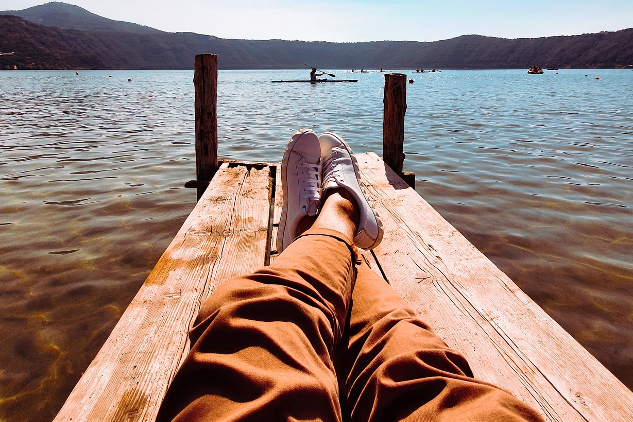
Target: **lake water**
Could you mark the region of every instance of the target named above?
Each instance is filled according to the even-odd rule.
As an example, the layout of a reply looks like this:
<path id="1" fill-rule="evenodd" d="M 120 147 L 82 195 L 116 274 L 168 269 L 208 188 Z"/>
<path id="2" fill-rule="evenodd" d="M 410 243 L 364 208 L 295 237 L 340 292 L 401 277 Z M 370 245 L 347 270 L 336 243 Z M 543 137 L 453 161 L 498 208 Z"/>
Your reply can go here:
<path id="1" fill-rule="evenodd" d="M 3 71 L 0 80 L 0 421 L 51 421 L 195 203 L 196 191 L 182 187 L 195 176 L 192 71 L 60 71 L 50 72 Z M 633 72 L 629 70 L 563 70 L 528 76 L 525 69 L 501 71 L 445 71 L 427 74 L 408 73 L 416 82 L 407 86 L 405 170 L 416 172 L 417 191 L 631 389 L 633 385 L 633 101 Z M 360 79 L 352 84 L 271 84 L 270 80 L 307 78 L 308 71 L 220 71 L 218 100 L 220 157 L 257 161 L 279 161 L 289 137 L 299 127 L 336 131 L 358 152 L 375 151 L 381 155 L 383 79 L 382 73 L 355 74 L 335 70 L 337 77 Z"/>

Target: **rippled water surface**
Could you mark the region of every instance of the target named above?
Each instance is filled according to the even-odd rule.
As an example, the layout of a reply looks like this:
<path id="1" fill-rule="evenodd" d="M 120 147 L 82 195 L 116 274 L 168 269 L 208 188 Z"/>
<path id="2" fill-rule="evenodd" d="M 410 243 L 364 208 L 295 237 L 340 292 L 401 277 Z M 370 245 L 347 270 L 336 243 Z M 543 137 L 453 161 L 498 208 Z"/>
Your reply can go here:
<path id="1" fill-rule="evenodd" d="M 182 186 L 195 175 L 192 71 L 145 71 L 37 72 L 3 71 L 0 80 L 0 421 L 42 421 L 51 420 L 194 205 L 196 192 Z M 416 172 L 417 191 L 629 387 L 633 386 L 633 144 L 633 73 L 629 70 L 564 70 L 529 76 L 524 69 L 503 71 L 444 71 L 436 74 L 409 74 L 416 82 L 407 86 L 406 152 L 405 171 Z M 356 84 L 271 84 L 269 80 L 306 78 L 307 71 L 220 71 L 218 109 L 221 157 L 257 161 L 279 161 L 288 138 L 299 127 L 338 131 L 357 152 L 375 151 L 381 154 L 383 77 L 380 73 L 358 74 L 336 71 L 338 78 L 359 78 Z"/>

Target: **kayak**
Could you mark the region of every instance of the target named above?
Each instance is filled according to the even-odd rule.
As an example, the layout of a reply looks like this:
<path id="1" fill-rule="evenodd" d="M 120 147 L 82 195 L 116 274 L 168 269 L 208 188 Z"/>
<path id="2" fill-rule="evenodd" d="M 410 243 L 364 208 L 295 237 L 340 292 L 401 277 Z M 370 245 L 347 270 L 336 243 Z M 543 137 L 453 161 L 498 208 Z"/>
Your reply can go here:
<path id="1" fill-rule="evenodd" d="M 335 80 L 325 79 L 322 79 L 314 81 L 308 80 L 280 80 L 272 81 L 270 82 L 277 83 L 297 83 L 301 82 L 308 83 L 326 83 L 333 82 L 331 83 L 338 82 L 358 82 L 358 80 Z"/>

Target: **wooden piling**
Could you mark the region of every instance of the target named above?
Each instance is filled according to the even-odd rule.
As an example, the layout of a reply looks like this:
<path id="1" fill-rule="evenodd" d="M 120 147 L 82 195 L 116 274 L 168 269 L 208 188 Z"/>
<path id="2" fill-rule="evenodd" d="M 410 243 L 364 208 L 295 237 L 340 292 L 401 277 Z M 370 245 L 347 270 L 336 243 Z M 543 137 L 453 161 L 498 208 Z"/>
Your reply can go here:
<path id="1" fill-rule="evenodd" d="M 196 160 L 197 196 L 199 200 L 205 190 L 208 182 L 212 179 L 218 168 L 217 109 L 217 82 L 218 68 L 217 55 L 211 54 L 200 54 L 195 57 L 194 85 L 195 89 L 195 140 Z"/>
<path id="2" fill-rule="evenodd" d="M 415 181 L 415 175 L 412 173 L 403 174 L 403 163 L 405 156 L 403 151 L 404 135 L 404 123 L 406 110 L 407 106 L 406 101 L 406 88 L 407 78 L 405 74 L 395 73 L 385 75 L 384 98 L 383 135 L 383 157 L 384 161 L 392 170 L 405 179 L 410 186 L 414 187 Z"/>
<path id="3" fill-rule="evenodd" d="M 383 159 L 395 172 L 401 174 L 403 169 L 404 153 L 403 154 L 404 131 L 404 123 L 406 108 L 406 74 L 395 73 L 385 75 L 384 98 L 383 135 Z"/>

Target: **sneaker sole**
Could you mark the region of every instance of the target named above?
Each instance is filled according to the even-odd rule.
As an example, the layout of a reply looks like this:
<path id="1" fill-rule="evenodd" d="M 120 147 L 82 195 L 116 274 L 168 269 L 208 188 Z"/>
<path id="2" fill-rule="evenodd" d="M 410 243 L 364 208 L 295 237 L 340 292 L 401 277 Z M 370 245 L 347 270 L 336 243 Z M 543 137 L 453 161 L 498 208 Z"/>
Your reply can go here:
<path id="1" fill-rule="evenodd" d="M 376 239 L 372 239 L 372 245 L 365 249 L 372 249 L 376 247 L 382 240 L 384 234 L 383 225 L 381 220 L 378 214 L 366 198 L 370 195 L 367 195 L 366 190 L 361 182 L 360 176 L 360 172 L 357 160 L 355 156 L 352 151 L 351 147 L 341 137 L 334 133 L 330 132 L 324 132 L 323 135 L 327 134 L 333 137 L 339 141 L 345 147 L 349 154 L 351 158 L 355 174 L 358 184 L 361 189 L 361 192 L 365 198 L 365 200 L 369 205 L 369 207 L 377 223 L 378 229 L 378 235 Z"/>

